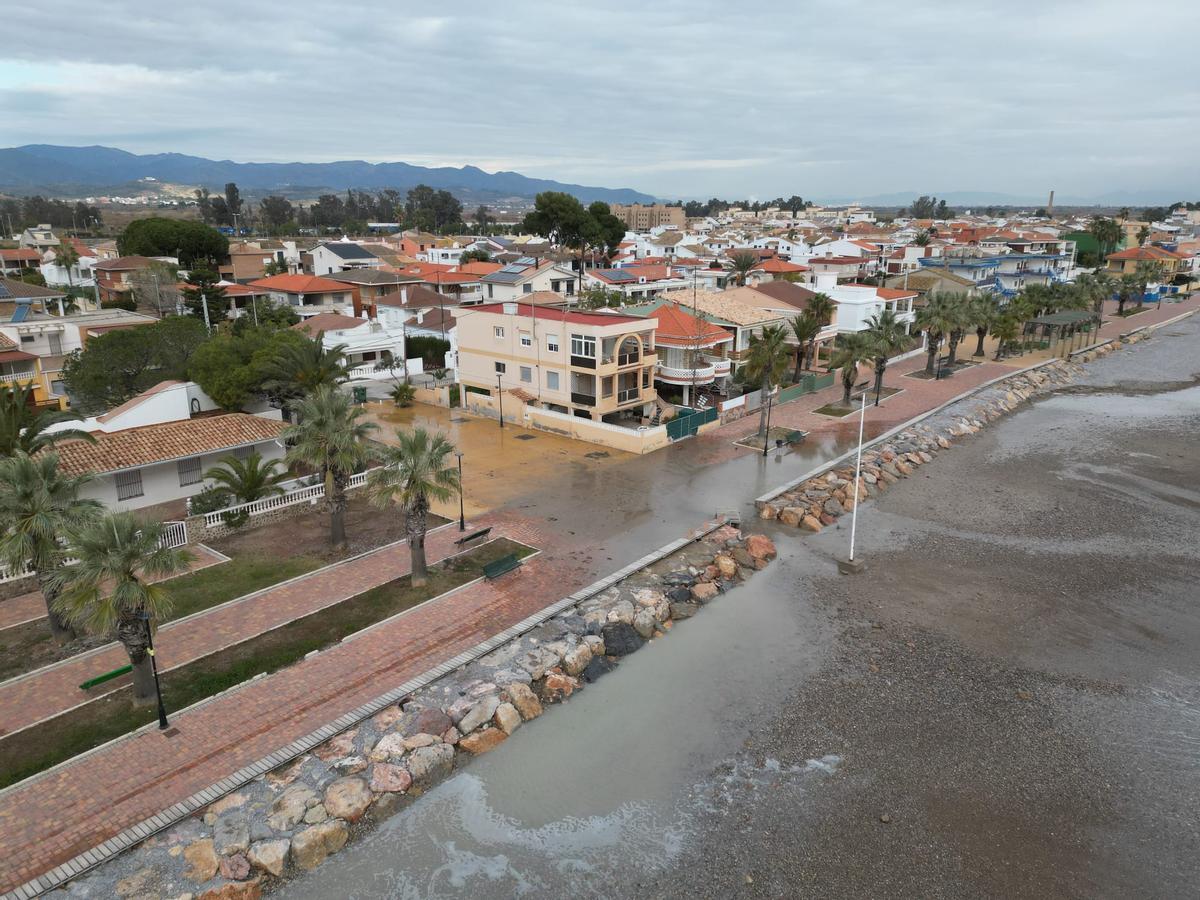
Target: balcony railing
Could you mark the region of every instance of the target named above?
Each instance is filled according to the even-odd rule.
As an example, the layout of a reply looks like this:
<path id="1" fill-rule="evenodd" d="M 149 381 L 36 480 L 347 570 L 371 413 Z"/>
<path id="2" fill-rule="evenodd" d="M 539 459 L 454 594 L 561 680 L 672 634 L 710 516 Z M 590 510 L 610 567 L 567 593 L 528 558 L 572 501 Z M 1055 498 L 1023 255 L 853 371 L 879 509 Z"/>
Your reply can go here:
<path id="1" fill-rule="evenodd" d="M 38 373 L 32 370 L 24 372 L 0 373 L 0 383 L 9 384 L 14 384 L 38 380 Z"/>
<path id="2" fill-rule="evenodd" d="M 618 355 L 617 360 L 618 366 L 622 367 L 638 363 L 641 357 L 640 353 L 627 353 Z"/>
<path id="3" fill-rule="evenodd" d="M 588 394 L 573 392 L 571 394 L 571 400 L 573 404 L 583 406 L 596 406 L 596 396 L 592 394 Z"/>
<path id="4" fill-rule="evenodd" d="M 628 388 L 617 392 L 617 400 L 618 404 L 622 404 L 639 399 L 640 393 L 640 388 Z"/>
<path id="5" fill-rule="evenodd" d="M 716 377 L 716 367 L 708 362 L 702 365 L 698 365 L 694 368 L 690 367 L 683 368 L 667 366 L 660 363 L 657 367 L 657 378 L 677 383 L 685 383 L 693 381 L 697 383 L 709 383 Z"/>
<path id="6" fill-rule="evenodd" d="M 716 375 L 722 376 L 730 374 L 732 363 L 728 358 L 718 357 L 704 356 L 705 362 L 713 367 Z"/>
<path id="7" fill-rule="evenodd" d="M 595 369 L 597 364 L 595 357 L 587 357 L 572 355 L 570 357 L 570 364 L 575 367 L 593 369 Z"/>

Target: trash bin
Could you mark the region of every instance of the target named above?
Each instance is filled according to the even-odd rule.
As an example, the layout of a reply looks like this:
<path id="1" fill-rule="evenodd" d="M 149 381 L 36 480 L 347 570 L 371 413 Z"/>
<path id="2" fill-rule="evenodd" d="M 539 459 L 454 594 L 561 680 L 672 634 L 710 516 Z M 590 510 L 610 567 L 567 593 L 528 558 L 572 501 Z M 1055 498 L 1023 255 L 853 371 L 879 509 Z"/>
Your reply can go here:
<path id="1" fill-rule="evenodd" d="M 367 390 L 365 386 L 356 386 L 352 388 L 353 399 L 356 404 L 364 404 L 367 400 Z"/>

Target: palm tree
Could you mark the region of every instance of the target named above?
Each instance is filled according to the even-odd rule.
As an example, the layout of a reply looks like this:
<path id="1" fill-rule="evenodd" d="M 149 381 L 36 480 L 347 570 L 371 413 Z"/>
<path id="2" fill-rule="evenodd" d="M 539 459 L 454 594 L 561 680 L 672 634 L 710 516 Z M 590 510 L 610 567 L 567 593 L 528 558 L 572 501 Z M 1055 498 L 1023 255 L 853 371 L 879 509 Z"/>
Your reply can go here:
<path id="1" fill-rule="evenodd" d="M 1122 222 L 1126 221 L 1129 217 L 1131 213 L 1130 209 L 1127 207 L 1122 207 L 1118 212 L 1118 217 Z"/>
<path id="2" fill-rule="evenodd" d="M 323 333 L 319 332 L 316 337 L 286 344 L 275 358 L 267 362 L 263 368 L 264 388 L 283 403 L 294 402 L 322 386 L 332 386 L 342 383 L 347 379 L 350 367 L 346 357 L 346 347 L 343 343 L 326 348 L 323 341 Z"/>
<path id="3" fill-rule="evenodd" d="M 914 245 L 923 247 L 929 245 L 932 239 L 931 234 L 927 231 L 920 231 L 915 236 L 913 240 Z"/>
<path id="4" fill-rule="evenodd" d="M 831 323 L 835 308 L 835 303 L 831 297 L 823 292 L 819 292 L 806 301 L 805 309 L 823 328 Z M 808 368 L 813 368 L 816 363 L 816 345 L 817 335 L 813 335 L 809 342 L 808 359 Z"/>
<path id="5" fill-rule="evenodd" d="M 997 362 L 1001 359 L 1004 347 L 1016 339 L 1019 328 L 1019 323 L 1015 316 L 1010 313 L 1007 313 L 998 317 L 992 326 L 991 330 L 998 342 L 994 358 Z"/>
<path id="6" fill-rule="evenodd" d="M 58 455 L 50 451 L 34 459 L 22 451 L 15 456 L 0 461 L 0 558 L 11 571 L 19 571 L 27 566 L 34 572 L 45 601 L 50 629 L 55 641 L 66 642 L 75 636 L 73 629 L 54 609 L 55 589 L 50 578 L 63 561 L 65 554 L 60 538 L 99 513 L 100 505 L 97 501 L 78 498 L 78 492 L 91 476 L 66 476 L 58 470 Z"/>
<path id="7" fill-rule="evenodd" d="M 807 348 L 810 343 L 814 343 L 823 327 L 808 310 L 794 317 L 790 322 L 790 327 L 797 341 L 795 356 L 796 361 L 795 380 L 799 381 L 807 353 Z"/>
<path id="8" fill-rule="evenodd" d="M 366 442 L 369 435 L 378 427 L 373 423 L 360 420 L 365 412 L 334 386 L 322 385 L 297 404 L 298 422 L 287 427 L 281 435 L 290 445 L 286 457 L 289 463 L 296 462 L 318 471 L 325 485 L 325 503 L 330 514 L 331 544 L 337 548 L 346 544 L 345 528 L 346 486 L 348 478 L 371 458 L 372 454 Z"/>
<path id="9" fill-rule="evenodd" d="M 265 463 L 263 459 L 256 451 L 243 458 L 225 457 L 216 468 L 208 470 L 206 477 L 216 482 L 215 491 L 222 496 L 231 498 L 240 503 L 250 503 L 260 499 L 281 495 L 286 492 L 280 483 L 288 478 L 281 461 L 276 458 Z"/>
<path id="10" fill-rule="evenodd" d="M 71 271 L 80 261 L 80 255 L 74 245 L 67 243 L 64 239 L 59 246 L 54 248 L 54 258 L 56 265 L 61 266 L 65 269 L 68 286 L 68 294 L 73 286 Z"/>
<path id="11" fill-rule="evenodd" d="M 830 362 L 831 368 L 840 368 L 844 392 L 842 402 L 846 407 L 850 404 L 852 391 L 857 379 L 859 364 L 871 360 L 876 350 L 870 337 L 864 332 L 852 332 L 839 336 L 835 352 Z"/>
<path id="12" fill-rule="evenodd" d="M 977 346 L 973 356 L 980 357 L 985 356 L 984 341 L 989 332 L 999 315 L 999 308 L 994 296 L 986 294 L 978 294 L 970 298 L 967 308 L 969 323 L 974 326 L 977 339 Z"/>
<path id="13" fill-rule="evenodd" d="M 868 321 L 868 327 L 864 333 L 868 338 L 874 359 L 876 406 L 880 399 L 885 371 L 890 357 L 905 344 L 908 336 L 904 329 L 897 320 L 895 312 L 886 308 Z"/>
<path id="14" fill-rule="evenodd" d="M 919 310 L 915 317 L 915 325 L 926 333 L 926 343 L 927 361 L 925 369 L 926 375 L 932 378 L 937 355 L 941 342 L 955 327 L 956 320 L 952 302 L 953 294 L 935 294 L 926 305 Z"/>
<path id="15" fill-rule="evenodd" d="M 130 511 L 106 512 L 71 532 L 71 551 L 76 560 L 73 564 L 59 568 L 51 580 L 59 591 L 53 607 L 73 625 L 98 634 L 116 633 L 116 638 L 125 648 L 133 668 L 133 690 L 135 702 L 148 702 L 154 697 L 154 684 L 150 657 L 147 652 L 152 621 L 165 619 L 172 607 L 169 591 L 162 583 L 152 583 L 145 579 L 161 579 L 184 569 L 193 557 L 186 549 L 166 547 L 162 542 L 163 528 L 159 522 L 141 522 Z"/>
<path id="16" fill-rule="evenodd" d="M 1148 239 L 1151 233 L 1149 226 L 1144 225 L 1139 228 L 1137 235 L 1137 240 L 1139 245 L 1144 245 Z"/>
<path id="17" fill-rule="evenodd" d="M 1114 250 L 1122 240 L 1124 232 L 1120 224 L 1114 220 L 1104 217 L 1098 217 L 1089 224 L 1087 230 L 1097 241 L 1100 253 L 1099 266 L 1103 267 L 1106 256 Z"/>
<path id="18" fill-rule="evenodd" d="M 24 452 L 31 455 L 42 449 L 53 446 L 58 442 L 76 439 L 94 443 L 95 439 L 90 433 L 77 429 L 63 429 L 48 431 L 51 426 L 62 422 L 81 421 L 83 417 L 73 412 L 53 410 L 35 410 L 32 399 L 32 387 L 27 384 L 0 388 L 0 455 L 11 456 L 18 452 Z"/>
<path id="19" fill-rule="evenodd" d="M 747 250 L 743 250 L 733 253 L 730 257 L 730 261 L 737 278 L 736 278 L 738 286 L 744 286 L 746 282 L 748 274 L 760 264 L 757 255 Z"/>
<path id="20" fill-rule="evenodd" d="M 1120 276 L 1117 283 L 1117 300 L 1118 304 L 1117 315 L 1124 316 L 1126 303 L 1131 299 L 1140 298 L 1144 292 L 1144 285 L 1140 282 L 1139 277 L 1136 273 L 1128 273 Z"/>
<path id="21" fill-rule="evenodd" d="M 969 308 L 970 298 L 965 294 L 956 293 L 948 295 L 948 305 L 953 321 L 953 326 L 948 333 L 948 345 L 947 364 L 952 367 L 957 361 L 956 355 L 957 349 L 964 337 L 967 329 L 971 324 L 969 317 Z"/>
<path id="22" fill-rule="evenodd" d="M 1165 278 L 1165 270 L 1163 265 L 1157 261 L 1149 262 L 1142 261 L 1137 263 L 1134 274 L 1135 279 L 1140 288 L 1137 295 L 1137 304 L 1140 309 L 1144 305 L 1146 287 L 1150 283 L 1159 283 Z"/>
<path id="23" fill-rule="evenodd" d="M 409 432 L 397 429 L 397 445 L 381 452 L 382 466 L 371 473 L 367 482 L 368 493 L 373 503 L 383 509 L 394 503 L 403 508 L 412 564 L 412 584 L 419 587 L 427 582 L 425 540 L 430 500 L 448 501 L 460 491 L 458 472 L 449 460 L 455 448 L 443 434 L 431 435 L 420 427 Z"/>
<path id="24" fill-rule="evenodd" d="M 780 382 L 786 372 L 791 356 L 791 350 L 786 341 L 786 332 L 782 326 L 764 326 L 761 333 L 751 336 L 744 366 L 745 375 L 748 381 L 761 381 L 762 401 L 758 434 L 765 438 L 767 429 L 767 415 L 772 385 Z"/>

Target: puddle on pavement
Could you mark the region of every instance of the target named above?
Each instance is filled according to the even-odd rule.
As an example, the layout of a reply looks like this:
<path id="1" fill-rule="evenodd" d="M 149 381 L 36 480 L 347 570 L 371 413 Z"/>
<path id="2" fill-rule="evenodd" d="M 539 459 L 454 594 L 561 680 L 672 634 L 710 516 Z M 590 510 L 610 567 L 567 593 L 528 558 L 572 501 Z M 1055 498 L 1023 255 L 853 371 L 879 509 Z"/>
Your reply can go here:
<path id="1" fill-rule="evenodd" d="M 829 755 L 792 768 L 771 759 L 747 759 L 740 744 L 755 722 L 767 719 L 784 696 L 820 664 L 823 627 L 797 598 L 798 569 L 783 559 L 678 627 L 683 632 L 655 641 L 621 663 L 617 670 L 523 728 L 500 749 L 477 760 L 309 874 L 284 886 L 278 894 L 290 898 L 382 898 L 556 896 L 635 893 L 639 876 L 669 865 L 704 822 L 760 791 L 793 791 L 800 809 L 811 781 L 835 771 L 841 760 Z"/>

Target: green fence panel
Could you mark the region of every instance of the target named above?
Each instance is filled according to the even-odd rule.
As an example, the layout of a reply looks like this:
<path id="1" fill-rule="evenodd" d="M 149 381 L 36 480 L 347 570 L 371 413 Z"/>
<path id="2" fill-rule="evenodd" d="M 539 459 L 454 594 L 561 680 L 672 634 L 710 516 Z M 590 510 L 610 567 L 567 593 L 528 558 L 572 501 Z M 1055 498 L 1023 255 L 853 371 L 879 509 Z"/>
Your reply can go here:
<path id="1" fill-rule="evenodd" d="M 830 386 L 834 383 L 836 373 L 831 372 L 821 376 L 814 376 L 813 387 L 814 392 Z"/>

